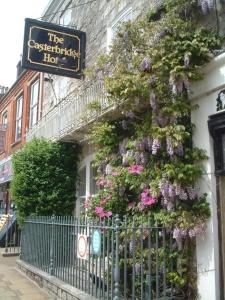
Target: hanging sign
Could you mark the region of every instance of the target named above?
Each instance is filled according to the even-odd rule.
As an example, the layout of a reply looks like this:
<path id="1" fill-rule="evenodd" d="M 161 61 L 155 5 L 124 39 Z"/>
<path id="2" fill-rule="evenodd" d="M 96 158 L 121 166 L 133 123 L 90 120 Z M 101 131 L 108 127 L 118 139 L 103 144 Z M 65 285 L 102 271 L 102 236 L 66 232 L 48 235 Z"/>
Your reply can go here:
<path id="1" fill-rule="evenodd" d="M 25 18 L 24 44 L 23 47 L 22 66 L 23 68 L 36 70 L 42 72 L 50 73 L 62 76 L 81 78 L 84 67 L 86 38 L 86 33 L 84 32 L 57 25 L 51 23 Z"/>
<path id="2" fill-rule="evenodd" d="M 87 235 L 79 234 L 78 233 L 77 246 L 77 256 L 78 258 L 86 260 L 87 259 L 88 247 Z"/>
<path id="3" fill-rule="evenodd" d="M 101 255 L 101 232 L 99 230 L 95 230 L 93 233 L 92 238 L 92 253 L 99 256 Z"/>

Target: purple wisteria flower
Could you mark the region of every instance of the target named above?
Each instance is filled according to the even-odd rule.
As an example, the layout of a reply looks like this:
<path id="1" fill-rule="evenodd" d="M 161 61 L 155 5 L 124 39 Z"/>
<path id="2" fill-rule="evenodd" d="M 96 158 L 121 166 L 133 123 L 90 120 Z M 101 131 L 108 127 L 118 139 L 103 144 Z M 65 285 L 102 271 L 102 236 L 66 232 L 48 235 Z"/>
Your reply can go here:
<path id="1" fill-rule="evenodd" d="M 175 195 L 178 196 L 180 195 L 181 191 L 181 185 L 179 184 L 175 184 Z"/>
<path id="2" fill-rule="evenodd" d="M 159 182 L 159 186 L 161 193 L 164 198 L 167 198 L 169 195 L 169 186 L 170 184 L 167 180 L 163 179 Z"/>
<path id="3" fill-rule="evenodd" d="M 123 129 L 125 130 L 129 129 L 128 128 L 126 120 L 123 120 L 121 123 Z"/>
<path id="4" fill-rule="evenodd" d="M 143 71 L 148 72 L 150 71 L 152 67 L 151 62 L 149 58 L 144 58 L 140 64 L 140 70 Z"/>
<path id="5" fill-rule="evenodd" d="M 156 97 L 154 93 L 151 93 L 150 98 L 150 104 L 154 112 L 157 108 L 156 101 Z"/>
<path id="6" fill-rule="evenodd" d="M 132 119 L 136 116 L 135 115 L 132 111 L 127 111 L 129 112 L 125 112 L 125 116 L 131 119 Z"/>
<path id="7" fill-rule="evenodd" d="M 184 155 L 184 151 L 183 146 L 184 145 L 180 144 L 174 149 L 175 154 L 176 154 L 181 157 Z"/>
<path id="8" fill-rule="evenodd" d="M 150 87 L 154 87 L 156 84 L 157 79 L 156 75 L 152 75 L 149 80 L 149 83 Z"/>
<path id="9" fill-rule="evenodd" d="M 184 58 L 184 64 L 186 68 L 189 67 L 190 62 L 190 58 L 189 53 L 185 53 Z"/>
<path id="10" fill-rule="evenodd" d="M 133 253 L 134 249 L 135 251 L 135 247 L 136 241 L 135 240 L 131 240 L 129 244 L 129 249 L 130 253 Z"/>
<path id="11" fill-rule="evenodd" d="M 106 165 L 105 174 L 107 175 L 111 175 L 113 169 L 111 165 L 109 164 Z"/>
<path id="12" fill-rule="evenodd" d="M 188 233 L 191 239 L 192 238 L 198 236 L 196 235 L 204 234 L 206 230 L 206 225 L 203 223 L 201 223 L 199 224 L 193 228 L 191 229 L 189 229 Z"/>
<path id="13" fill-rule="evenodd" d="M 175 190 L 173 185 L 171 184 L 169 184 L 168 193 L 170 198 L 174 198 L 175 196 Z"/>
<path id="14" fill-rule="evenodd" d="M 135 151 L 134 157 L 136 164 L 139 164 L 137 165 L 141 164 L 141 153 L 137 151 L 136 153 Z"/>
<path id="15" fill-rule="evenodd" d="M 161 147 L 161 143 L 159 139 L 157 138 L 153 140 L 152 147 L 152 154 L 155 155 L 156 155 L 158 151 Z"/>
<path id="16" fill-rule="evenodd" d="M 150 152 L 152 151 L 152 141 L 151 137 L 146 137 L 145 140 L 145 149 Z"/>
<path id="17" fill-rule="evenodd" d="M 173 238 L 174 238 L 178 241 L 187 236 L 187 231 L 186 229 L 176 228 L 173 230 Z"/>
<path id="18" fill-rule="evenodd" d="M 172 143 L 172 138 L 169 136 L 168 135 L 166 139 L 167 147 L 167 153 L 171 156 L 175 155 L 174 154 L 174 149 Z"/>
<path id="19" fill-rule="evenodd" d="M 169 83 L 171 87 L 172 93 L 176 95 L 178 95 L 182 93 L 185 89 L 188 90 L 189 90 L 190 85 L 189 81 L 187 77 L 179 78 L 175 78 L 173 74 L 170 75 Z"/>
<path id="20" fill-rule="evenodd" d="M 141 152 L 140 154 L 141 164 L 145 166 L 148 162 L 149 161 L 148 154 L 144 152 Z"/>
<path id="21" fill-rule="evenodd" d="M 199 0 L 198 3 L 201 8 L 204 15 L 208 14 L 210 10 L 214 8 L 214 1 L 212 0 Z"/>
<path id="22" fill-rule="evenodd" d="M 184 201 L 188 199 L 188 195 L 182 187 L 180 193 L 179 197 L 182 201 L 183 199 Z"/>
<path id="23" fill-rule="evenodd" d="M 187 192 L 190 199 L 193 200 L 197 197 L 197 189 L 195 187 L 189 186 L 187 188 Z"/>
<path id="24" fill-rule="evenodd" d="M 159 43 L 161 39 L 165 37 L 167 33 L 167 31 L 165 30 L 160 31 L 162 32 L 157 33 L 154 37 L 154 39 L 153 39 L 155 43 Z"/>
<path id="25" fill-rule="evenodd" d="M 126 147 L 128 139 L 127 141 L 127 139 L 123 139 L 123 141 L 119 143 L 119 153 L 121 156 L 126 153 Z"/>

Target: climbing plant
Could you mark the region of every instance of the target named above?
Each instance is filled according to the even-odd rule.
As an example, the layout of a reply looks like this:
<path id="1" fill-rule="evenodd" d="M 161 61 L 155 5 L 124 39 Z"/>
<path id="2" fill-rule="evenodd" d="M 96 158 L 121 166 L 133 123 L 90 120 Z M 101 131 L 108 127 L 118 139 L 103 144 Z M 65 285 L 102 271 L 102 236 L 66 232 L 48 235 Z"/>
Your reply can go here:
<path id="1" fill-rule="evenodd" d="M 212 51 L 221 47 L 222 40 L 216 33 L 200 26 L 199 20 L 213 9 L 212 1 L 168 0 L 162 5 L 133 21 L 122 24 L 109 54 L 100 57 L 98 63 L 87 72 L 88 76 L 101 82 L 104 86 L 108 94 L 108 100 L 116 107 L 112 115 L 103 119 L 93 127 L 90 135 L 92 143 L 98 147 L 95 163 L 98 169 L 97 183 L 99 187 L 98 193 L 94 196 L 90 195 L 85 204 L 89 217 L 107 218 L 116 214 L 146 218 L 152 217 L 153 222 L 162 224 L 172 231 L 177 243 L 177 251 L 182 251 L 183 258 L 180 270 L 176 274 L 171 275 L 172 280 L 186 292 L 186 299 L 194 299 L 192 290 L 194 285 L 191 274 L 194 239 L 196 235 L 204 233 L 210 213 L 206 194 L 201 194 L 198 187 L 198 181 L 204 171 L 201 162 L 207 158 L 204 151 L 193 146 L 192 137 L 194 126 L 191 122 L 191 111 L 198 108 L 191 105 L 190 98 L 190 83 L 204 78 L 201 72 L 203 66 L 211 60 L 213 56 Z"/>
<path id="2" fill-rule="evenodd" d="M 12 199 L 16 205 L 17 214 L 20 222 L 22 222 L 25 216 L 36 215 L 41 216 L 46 215 L 72 215 L 74 210 L 75 196 L 75 186 L 77 178 L 77 163 L 79 151 L 78 146 L 67 143 L 55 142 L 48 141 L 44 139 L 35 139 L 28 143 L 19 151 L 13 155 L 13 172 L 14 174 L 11 186 Z"/>

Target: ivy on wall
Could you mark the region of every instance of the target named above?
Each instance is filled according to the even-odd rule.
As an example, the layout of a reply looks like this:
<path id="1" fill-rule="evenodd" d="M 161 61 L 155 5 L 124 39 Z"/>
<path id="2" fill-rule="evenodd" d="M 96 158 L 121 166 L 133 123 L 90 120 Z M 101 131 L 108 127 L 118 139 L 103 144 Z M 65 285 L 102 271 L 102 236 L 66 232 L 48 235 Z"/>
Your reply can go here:
<path id="1" fill-rule="evenodd" d="M 185 299 L 193 299 L 189 287 L 193 262 L 191 250 L 196 235 L 204 233 L 210 213 L 206 194 L 199 194 L 198 182 L 204 172 L 201 162 L 207 158 L 204 151 L 193 146 L 192 137 L 194 126 L 191 122 L 191 111 L 198 108 L 191 105 L 190 98 L 190 84 L 195 81 L 203 79 L 201 68 L 213 58 L 212 51 L 221 48 L 222 40 L 213 30 L 208 30 L 199 26 L 199 20 L 213 9 L 211 1 L 168 0 L 162 5 L 145 16 L 124 24 L 119 31 L 109 54 L 100 57 L 98 63 L 86 73 L 93 79 L 102 82 L 108 94 L 108 100 L 113 103 L 115 109 L 112 115 L 103 119 L 91 129 L 91 141 L 98 149 L 95 161 L 98 171 L 98 180 L 99 192 L 94 196 L 90 195 L 85 204 L 89 217 L 107 218 L 116 214 L 131 216 L 142 219 L 151 217 L 153 221 L 162 224 L 172 231 L 179 250 L 183 249 L 183 271 L 176 273 L 176 284 L 187 288 Z"/>
<path id="2" fill-rule="evenodd" d="M 35 139 L 28 143 L 19 151 L 13 155 L 13 172 L 14 174 L 11 186 L 12 199 L 16 205 L 18 218 L 21 223 L 25 217 L 32 215 L 43 216 L 56 215 L 60 216 L 65 215 L 72 215 L 74 211 L 75 195 L 75 186 L 77 178 L 77 164 L 79 152 L 79 147 L 68 143 L 54 142 L 48 141 L 44 139 Z"/>

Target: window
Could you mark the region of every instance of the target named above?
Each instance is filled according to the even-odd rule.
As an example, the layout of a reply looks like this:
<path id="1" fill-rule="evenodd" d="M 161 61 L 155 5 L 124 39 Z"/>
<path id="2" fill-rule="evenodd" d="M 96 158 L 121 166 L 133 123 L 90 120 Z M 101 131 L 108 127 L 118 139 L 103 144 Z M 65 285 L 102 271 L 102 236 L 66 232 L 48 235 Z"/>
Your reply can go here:
<path id="1" fill-rule="evenodd" d="M 29 124 L 29 128 L 31 128 L 37 123 L 38 111 L 38 107 L 39 89 L 39 80 L 36 81 L 36 82 L 31 85 L 31 88 L 30 93 L 31 91 L 30 98 L 30 115 Z"/>
<path id="2" fill-rule="evenodd" d="M 108 35 L 107 39 L 108 51 L 110 46 L 111 45 L 113 40 L 115 37 L 120 25 L 124 22 L 126 22 L 132 19 L 132 8 L 128 8 L 130 9 L 125 10 L 114 22 L 110 28 L 108 28 Z"/>
<path id="3" fill-rule="evenodd" d="M 23 96 L 20 96 L 16 101 L 16 116 L 15 133 L 15 141 L 19 140 L 21 138 L 22 130 L 22 112 L 23 100 Z"/>
<path id="4" fill-rule="evenodd" d="M 5 127 L 3 128 L 7 128 L 8 118 L 8 113 L 6 110 L 2 115 L 2 125 Z"/>
<path id="5" fill-rule="evenodd" d="M 81 166 L 81 167 L 78 172 L 79 176 L 79 185 L 77 191 L 76 213 L 76 216 L 79 216 L 80 214 L 85 212 L 84 205 L 85 200 L 87 200 L 90 195 L 94 195 L 97 191 L 96 180 L 95 178 L 97 174 L 97 169 L 93 166 L 92 161 L 92 156 L 91 156 L 87 158 L 86 158 Z"/>
<path id="6" fill-rule="evenodd" d="M 68 7 L 71 5 L 69 4 L 65 9 L 62 14 L 61 13 L 60 19 L 59 21 L 60 25 L 64 25 L 65 26 L 70 25 L 71 21 L 72 13 L 72 9 L 68 9 Z"/>

